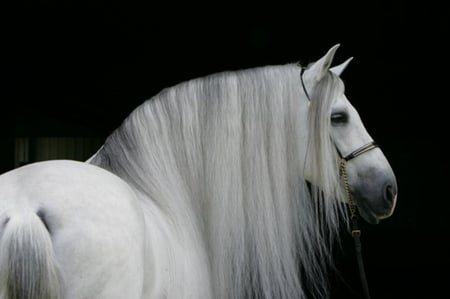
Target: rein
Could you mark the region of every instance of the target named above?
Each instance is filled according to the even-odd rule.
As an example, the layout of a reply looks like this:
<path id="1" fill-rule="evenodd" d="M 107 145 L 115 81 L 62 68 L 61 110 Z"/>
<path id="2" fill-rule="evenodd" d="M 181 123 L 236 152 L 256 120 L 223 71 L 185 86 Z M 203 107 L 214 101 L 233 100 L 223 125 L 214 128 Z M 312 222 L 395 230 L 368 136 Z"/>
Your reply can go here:
<path id="1" fill-rule="evenodd" d="M 348 207 L 350 212 L 351 230 L 351 234 L 354 241 L 356 255 L 359 271 L 361 283 L 365 299 L 370 299 L 370 294 L 367 281 L 364 265 L 362 254 L 361 233 L 358 223 L 359 216 L 356 204 L 351 194 L 346 167 L 347 162 L 369 151 L 378 147 L 378 146 L 373 140 L 353 151 L 349 154 L 345 156 L 342 155 L 335 143 L 335 146 L 340 157 L 339 173 L 342 180 L 344 190 L 348 203 Z M 304 82 L 303 75 L 305 68 L 300 65 L 301 70 L 300 77 L 303 90 L 308 100 L 311 101 Z"/>

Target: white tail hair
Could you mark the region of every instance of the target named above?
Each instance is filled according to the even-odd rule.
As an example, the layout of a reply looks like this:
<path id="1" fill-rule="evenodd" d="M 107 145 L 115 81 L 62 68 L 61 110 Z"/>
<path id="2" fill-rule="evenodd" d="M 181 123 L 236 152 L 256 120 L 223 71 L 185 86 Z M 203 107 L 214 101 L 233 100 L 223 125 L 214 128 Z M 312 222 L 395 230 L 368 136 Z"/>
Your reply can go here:
<path id="1" fill-rule="evenodd" d="M 340 201 L 335 199 L 340 193 L 336 150 L 330 139 L 329 112 L 332 100 L 343 90 L 339 78 L 329 72 L 311 95 L 313 103 L 305 110 L 306 100 L 300 81 L 300 70 L 297 65 L 289 64 L 217 74 L 186 82 L 165 90 L 136 109 L 108 139 L 103 147 L 90 161 L 117 174 L 145 194 L 161 208 L 176 226 L 184 229 L 186 237 L 194 236 L 207 255 L 206 267 L 210 270 L 214 298 L 304 298 L 309 292 L 322 299 L 327 296 L 327 277 L 324 271 L 331 256 L 331 244 L 337 233 L 339 220 L 345 212 Z M 306 180 L 305 167 L 307 158 L 316 178 L 311 192 Z M 209 279 L 198 277 L 199 283 Z"/>
<path id="2" fill-rule="evenodd" d="M 5 299 L 55 299 L 62 298 L 62 290 L 61 281 L 50 236 L 44 224 L 38 216 L 34 213 L 25 213 L 22 215 L 16 215 L 9 217 L 3 225 L 3 230 L 0 241 L 0 298 Z"/>

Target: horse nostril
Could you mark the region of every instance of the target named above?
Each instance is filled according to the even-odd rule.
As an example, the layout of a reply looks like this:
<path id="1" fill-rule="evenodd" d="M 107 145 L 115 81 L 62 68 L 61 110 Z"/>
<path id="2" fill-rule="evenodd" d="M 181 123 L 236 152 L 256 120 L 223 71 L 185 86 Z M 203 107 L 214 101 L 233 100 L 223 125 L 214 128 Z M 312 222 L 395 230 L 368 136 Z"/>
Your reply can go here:
<path id="1" fill-rule="evenodd" d="M 392 185 L 387 185 L 385 189 L 384 200 L 385 198 L 386 203 L 390 204 L 388 205 L 393 205 L 396 195 L 396 191 L 394 189 Z"/>

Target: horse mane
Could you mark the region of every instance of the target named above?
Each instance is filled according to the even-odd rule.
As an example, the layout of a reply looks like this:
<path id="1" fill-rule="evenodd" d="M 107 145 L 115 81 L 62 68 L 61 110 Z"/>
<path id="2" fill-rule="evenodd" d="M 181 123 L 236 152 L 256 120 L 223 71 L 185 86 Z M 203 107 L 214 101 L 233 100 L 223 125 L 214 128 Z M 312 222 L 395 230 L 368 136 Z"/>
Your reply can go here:
<path id="1" fill-rule="evenodd" d="M 322 298 L 327 296 L 325 271 L 331 259 L 332 244 L 336 238 L 340 221 L 345 212 L 339 199 L 342 195 L 339 182 L 337 152 L 330 138 L 330 116 L 331 103 L 344 88 L 339 78 L 330 72 L 311 92 L 311 104 L 307 102 L 300 80 L 300 68 L 293 63 L 280 66 L 268 66 L 232 72 L 224 72 L 188 81 L 164 90 L 134 110 L 119 128 L 110 135 L 102 148 L 90 161 L 119 175 L 143 194 L 146 199 L 159 207 L 186 238 L 195 237 L 199 250 L 205 252 L 207 258 L 203 262 L 209 273 L 213 298 L 304 298 L 307 293 Z M 302 107 L 309 110 L 308 116 L 301 113 Z"/>

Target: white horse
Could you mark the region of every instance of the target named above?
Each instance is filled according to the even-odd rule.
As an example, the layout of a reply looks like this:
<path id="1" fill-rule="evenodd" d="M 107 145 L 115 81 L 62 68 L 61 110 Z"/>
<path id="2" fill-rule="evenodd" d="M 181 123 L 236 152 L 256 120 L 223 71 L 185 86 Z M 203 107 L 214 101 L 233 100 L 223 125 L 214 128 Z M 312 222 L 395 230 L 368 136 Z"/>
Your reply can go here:
<path id="1" fill-rule="evenodd" d="M 363 218 L 372 224 L 391 215 L 395 207 L 397 187 L 393 171 L 380 149 L 374 146 L 356 111 L 344 95 L 344 86 L 339 76 L 350 60 L 330 69 L 337 45 L 304 71 L 298 64 L 263 67 L 233 72 L 225 72 L 185 82 L 163 91 L 137 108 L 107 140 L 103 146 L 88 162 L 52 161 L 28 165 L 0 176 L 0 298 L 304 298 L 309 294 L 322 298 L 327 297 L 327 266 L 332 262 L 331 247 L 339 231 L 347 222 L 346 198 L 339 170 L 342 159 L 348 160 L 346 170 L 351 193 Z"/>

